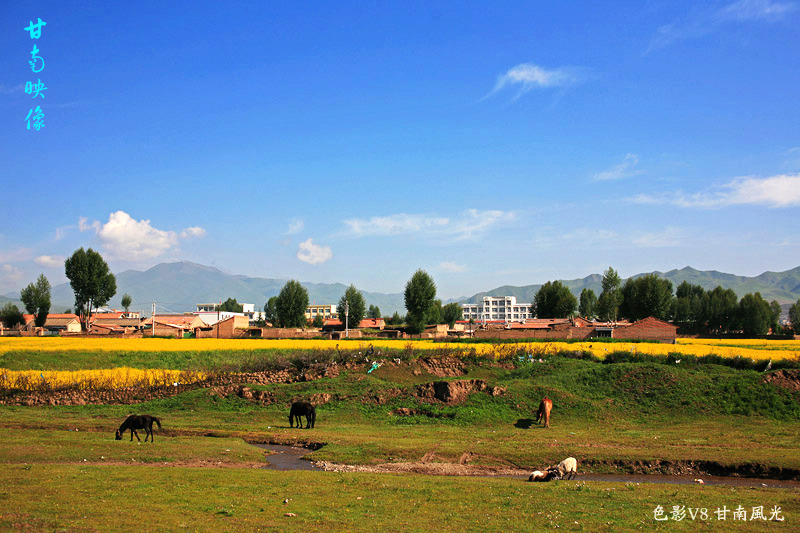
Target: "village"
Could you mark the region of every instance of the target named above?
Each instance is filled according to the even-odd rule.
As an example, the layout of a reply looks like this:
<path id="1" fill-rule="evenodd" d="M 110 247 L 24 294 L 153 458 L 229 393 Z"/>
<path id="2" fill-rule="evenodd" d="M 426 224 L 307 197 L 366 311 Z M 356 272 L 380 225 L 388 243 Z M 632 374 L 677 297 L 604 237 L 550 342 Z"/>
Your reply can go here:
<path id="1" fill-rule="evenodd" d="M 195 311 L 179 314 L 161 314 L 143 318 L 140 312 L 101 308 L 94 310 L 89 318 L 87 331 L 82 331 L 81 317 L 74 314 L 48 314 L 44 327 L 36 327 L 33 314 L 23 314 L 25 323 L 16 328 L 4 328 L 0 321 L 0 335 L 17 336 L 102 336 L 132 338 L 149 336 L 179 338 L 216 338 L 221 339 L 254 338 L 274 339 L 293 338 L 353 339 L 366 338 L 409 339 L 434 339 L 461 338 L 580 340 L 595 338 L 605 338 L 655 341 L 665 343 L 675 343 L 677 326 L 665 321 L 650 317 L 632 322 L 625 320 L 607 322 L 582 318 L 546 319 L 529 318 L 515 319 L 491 319 L 491 309 L 497 317 L 498 303 L 508 302 L 509 308 L 529 308 L 531 304 L 518 304 L 513 297 L 485 297 L 478 320 L 456 320 L 452 326 L 445 324 L 429 324 L 420 335 L 408 333 L 405 328 L 387 325 L 385 318 L 363 318 L 358 324 L 347 327 L 338 317 L 335 304 L 307 306 L 305 314 L 308 321 L 307 328 L 277 328 L 266 322 L 262 327 L 263 315 L 253 304 L 242 303 L 243 312 L 220 311 L 218 303 L 198 304 Z M 463 304 L 464 312 L 468 314 L 479 306 Z M 318 315 L 323 317 L 321 327 L 313 327 L 313 321 Z"/>

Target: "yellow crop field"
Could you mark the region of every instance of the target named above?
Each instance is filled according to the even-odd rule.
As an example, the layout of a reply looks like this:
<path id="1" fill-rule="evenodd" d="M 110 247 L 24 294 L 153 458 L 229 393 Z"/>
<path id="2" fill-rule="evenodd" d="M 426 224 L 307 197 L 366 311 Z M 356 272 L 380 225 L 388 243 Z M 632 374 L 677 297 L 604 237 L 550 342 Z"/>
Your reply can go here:
<path id="1" fill-rule="evenodd" d="M 343 350 L 360 350 L 372 345 L 377 348 L 404 349 L 410 342 L 399 340 L 371 340 L 367 341 L 353 340 L 336 341 L 321 339 L 193 339 L 137 338 L 124 339 L 120 338 L 41 337 L 0 337 L 0 354 L 16 351 L 82 351 L 86 352 L 101 351 L 130 352 L 180 352 L 249 351 L 273 349 L 289 350 L 300 349 L 335 349 L 337 345 Z M 424 340 L 412 342 L 415 349 L 437 349 L 443 345 Z"/>
<path id="2" fill-rule="evenodd" d="M 334 349 L 362 351 L 369 347 L 400 350 L 410 348 L 416 351 L 450 349 L 458 351 L 470 351 L 493 356 L 498 359 L 513 356 L 520 348 L 537 357 L 562 351 L 587 351 L 601 358 L 614 351 L 629 351 L 655 355 L 665 355 L 675 353 L 699 356 L 712 354 L 724 357 L 742 357 L 756 359 L 771 359 L 775 360 L 800 358 L 800 341 L 678 339 L 678 344 L 636 343 L 607 343 L 596 341 L 572 343 L 558 342 L 508 343 L 499 344 L 483 343 L 468 344 L 456 343 L 437 343 L 427 340 L 409 342 L 405 340 L 363 340 L 283 339 L 278 340 L 262 339 L 185 339 L 139 338 L 128 339 L 52 337 L 1 337 L 0 342 L 0 354 L 18 351 L 81 352 L 204 352 L 233 351 Z"/>
<path id="3" fill-rule="evenodd" d="M 775 340 L 753 339 L 709 339 L 680 338 L 676 341 L 680 345 L 703 345 L 718 346 L 745 347 L 750 349 L 765 350 L 783 350 L 796 351 L 800 352 L 800 340 Z"/>
<path id="4" fill-rule="evenodd" d="M 205 379 L 206 375 L 201 372 L 197 372 L 161 369 L 141 369 L 122 367 L 123 368 L 68 371 L 41 371 L 35 370 L 12 371 L 5 369 L 0 369 L 0 389 L 40 390 L 45 389 L 75 388 L 80 390 L 91 389 L 113 389 L 129 387 L 139 387 L 170 386 L 191 383 Z"/>

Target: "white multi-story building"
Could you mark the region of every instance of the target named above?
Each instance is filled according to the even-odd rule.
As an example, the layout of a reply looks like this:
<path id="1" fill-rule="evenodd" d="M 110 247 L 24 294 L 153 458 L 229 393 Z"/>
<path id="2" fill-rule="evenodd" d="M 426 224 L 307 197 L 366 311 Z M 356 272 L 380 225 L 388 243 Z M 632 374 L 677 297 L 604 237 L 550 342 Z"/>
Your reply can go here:
<path id="1" fill-rule="evenodd" d="M 531 303 L 518 303 L 515 296 L 506 296 L 500 297 L 484 296 L 481 303 L 472 304 L 468 303 L 462 304 L 462 320 L 468 320 L 472 319 L 476 322 L 481 323 L 490 321 L 523 322 L 527 319 L 535 317 L 531 312 Z"/>
<path id="2" fill-rule="evenodd" d="M 220 321 L 226 320 L 233 316 L 247 316 L 251 322 L 261 317 L 256 317 L 255 304 L 247 303 L 240 303 L 243 309 L 242 313 L 222 311 L 219 310 L 221 303 L 204 303 L 202 304 L 196 304 L 196 310 L 194 314 L 200 317 L 206 324 L 211 325 L 215 324 Z"/>
<path id="3" fill-rule="evenodd" d="M 323 319 L 337 318 L 337 304 L 331 304 L 319 305 L 313 304 L 306 307 L 305 318 L 312 321 L 317 316 L 322 316 Z"/>

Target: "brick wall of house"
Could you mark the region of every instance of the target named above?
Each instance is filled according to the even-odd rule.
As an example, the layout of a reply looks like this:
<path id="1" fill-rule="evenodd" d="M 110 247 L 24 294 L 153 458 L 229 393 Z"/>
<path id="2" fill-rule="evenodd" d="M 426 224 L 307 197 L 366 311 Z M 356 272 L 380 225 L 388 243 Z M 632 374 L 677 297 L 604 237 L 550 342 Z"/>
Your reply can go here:
<path id="1" fill-rule="evenodd" d="M 676 337 L 677 327 L 666 322 L 650 317 L 649 317 L 638 321 L 626 327 L 615 328 L 612 332 L 612 338 L 621 339 L 631 339 L 656 340 L 661 342 L 674 344 Z"/>

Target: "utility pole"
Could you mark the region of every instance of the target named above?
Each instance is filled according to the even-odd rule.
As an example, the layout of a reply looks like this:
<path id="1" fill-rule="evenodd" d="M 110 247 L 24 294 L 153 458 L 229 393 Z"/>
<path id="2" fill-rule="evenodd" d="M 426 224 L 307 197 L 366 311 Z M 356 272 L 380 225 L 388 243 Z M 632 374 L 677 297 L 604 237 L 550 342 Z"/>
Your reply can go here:
<path id="1" fill-rule="evenodd" d="M 154 338 L 155 334 L 155 322 L 156 308 L 156 304 L 157 303 L 153 302 L 152 307 L 152 312 L 151 316 L 152 324 L 152 335 Z"/>
<path id="2" fill-rule="evenodd" d="M 345 302 L 345 313 L 346 333 L 346 338 L 349 338 L 349 322 L 348 324 L 349 316 L 349 303 L 346 299 Z"/>

